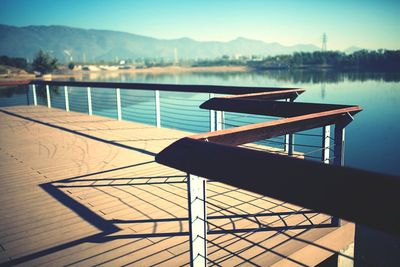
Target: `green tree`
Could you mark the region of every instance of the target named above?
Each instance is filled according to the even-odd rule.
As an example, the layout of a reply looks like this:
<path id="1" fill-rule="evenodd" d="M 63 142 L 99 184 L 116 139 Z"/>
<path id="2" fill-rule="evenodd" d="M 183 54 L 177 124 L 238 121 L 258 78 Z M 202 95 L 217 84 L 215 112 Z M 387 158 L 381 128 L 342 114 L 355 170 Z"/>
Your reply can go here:
<path id="1" fill-rule="evenodd" d="M 71 70 L 73 70 L 75 66 L 76 65 L 72 62 L 71 61 L 68 65 L 68 68 Z"/>
<path id="2" fill-rule="evenodd" d="M 27 65 L 27 60 L 23 58 L 19 58 L 4 56 L 0 56 L 0 65 L 5 65 L 14 67 L 22 69 L 27 70 L 28 64 Z"/>
<path id="3" fill-rule="evenodd" d="M 35 55 L 35 57 L 32 64 L 33 68 L 33 70 L 37 71 L 43 74 L 49 73 L 56 69 L 57 69 L 57 59 L 56 59 L 52 57 L 47 53 L 46 53 L 41 50 Z"/>

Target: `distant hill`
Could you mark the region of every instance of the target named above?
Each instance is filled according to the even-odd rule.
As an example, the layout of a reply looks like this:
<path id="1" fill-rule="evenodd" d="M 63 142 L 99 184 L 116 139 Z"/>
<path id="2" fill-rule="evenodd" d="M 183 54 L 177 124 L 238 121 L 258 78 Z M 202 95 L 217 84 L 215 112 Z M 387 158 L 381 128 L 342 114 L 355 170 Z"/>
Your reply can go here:
<path id="1" fill-rule="evenodd" d="M 0 24 L 0 54 L 15 57 L 23 57 L 31 60 L 36 52 L 40 49 L 50 53 L 61 61 L 68 61 L 71 55 L 74 61 L 91 61 L 123 59 L 150 58 L 158 58 L 173 59 L 176 53 L 179 59 L 203 59 L 220 57 L 224 55 L 242 55 L 246 56 L 255 55 L 268 56 L 266 55 L 289 54 L 296 51 L 309 52 L 319 50 L 317 46 L 304 44 L 285 46 L 278 43 L 271 43 L 243 38 L 238 38 L 228 42 L 220 42 L 212 41 L 202 42 L 187 38 L 165 40 L 123 32 L 104 30 L 82 29 L 63 26 L 37 26 L 17 27 Z"/>

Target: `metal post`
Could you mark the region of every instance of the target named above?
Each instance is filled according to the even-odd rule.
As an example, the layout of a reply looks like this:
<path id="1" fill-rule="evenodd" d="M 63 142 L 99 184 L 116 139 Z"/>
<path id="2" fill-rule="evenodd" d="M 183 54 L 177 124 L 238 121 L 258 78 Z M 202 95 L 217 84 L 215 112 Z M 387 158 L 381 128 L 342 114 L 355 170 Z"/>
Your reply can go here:
<path id="1" fill-rule="evenodd" d="M 291 155 L 289 156 L 293 155 L 294 151 L 294 136 L 295 138 L 294 134 L 289 134 L 289 138 L 288 143 L 289 144 L 288 155 Z"/>
<path id="2" fill-rule="evenodd" d="M 209 112 L 210 118 L 210 132 L 215 131 L 216 129 L 216 117 L 215 119 L 216 115 L 216 112 L 214 110 L 210 110 Z"/>
<path id="3" fill-rule="evenodd" d="M 329 125 L 322 127 L 322 162 L 326 164 L 329 164 L 330 162 L 330 158 L 329 160 L 330 154 L 330 125 Z"/>
<path id="4" fill-rule="evenodd" d="M 346 123 L 339 123 L 335 124 L 334 137 L 334 157 L 333 164 L 336 165 L 340 166 L 344 166 L 344 162 L 345 142 L 345 126 L 347 125 L 347 121 Z M 332 217 L 332 224 L 337 226 L 341 226 L 341 222 L 340 218 L 334 217 Z"/>
<path id="5" fill-rule="evenodd" d="M 286 134 L 284 137 L 284 144 L 285 142 L 284 152 L 285 152 L 290 156 L 292 156 L 294 151 L 294 134 Z"/>
<path id="6" fill-rule="evenodd" d="M 335 128 L 334 145 L 334 165 L 343 166 L 344 166 L 344 162 L 345 142 L 345 127 L 344 127 L 340 124 L 335 124 Z"/>
<path id="7" fill-rule="evenodd" d="M 120 90 L 118 87 L 116 90 L 117 109 L 117 114 L 118 120 L 122 120 L 121 102 L 120 95 Z"/>
<path id="8" fill-rule="evenodd" d="M 284 152 L 287 153 L 288 153 L 289 147 L 289 134 L 286 134 L 284 137 Z"/>
<path id="9" fill-rule="evenodd" d="M 155 102 L 156 118 L 156 125 L 159 129 L 161 127 L 161 123 L 160 110 L 160 95 L 159 90 L 155 90 Z"/>
<path id="10" fill-rule="evenodd" d="M 26 87 L 28 87 L 26 91 L 27 103 L 28 107 L 30 105 L 30 101 L 29 92 L 31 87 L 32 86 L 28 84 L 28 86 Z"/>
<path id="11" fill-rule="evenodd" d="M 65 105 L 66 111 L 67 111 L 71 110 L 69 108 L 69 102 L 68 87 L 66 86 L 64 86 L 64 91 L 65 101 Z"/>
<path id="12" fill-rule="evenodd" d="M 33 83 L 32 88 L 33 100 L 34 106 L 37 106 L 37 98 L 36 89 L 36 85 L 34 84 Z"/>
<path id="13" fill-rule="evenodd" d="M 211 133 L 213 131 L 215 131 L 215 111 L 213 110 L 209 110 L 210 120 L 210 129 Z M 212 93 L 209 94 L 209 99 L 213 98 L 214 96 L 214 94 Z"/>
<path id="14" fill-rule="evenodd" d="M 49 85 L 46 85 L 46 92 L 47 104 L 48 108 L 51 108 L 51 104 L 50 93 Z"/>
<path id="15" fill-rule="evenodd" d="M 288 154 L 290 156 L 292 156 L 294 151 L 294 134 L 286 134 L 284 137 L 284 152 Z M 293 99 L 287 97 L 286 102 L 293 102 Z"/>
<path id="16" fill-rule="evenodd" d="M 223 111 L 216 111 L 216 130 L 219 131 L 217 130 L 221 130 L 223 129 L 224 115 Z"/>
<path id="17" fill-rule="evenodd" d="M 206 200 L 206 179 L 190 174 L 188 174 L 188 191 L 189 211 L 190 253 L 190 260 L 191 266 L 207 266 L 207 223 Z"/>
<path id="18" fill-rule="evenodd" d="M 88 114 L 91 115 L 92 115 L 92 108 L 91 93 L 91 88 L 89 87 L 87 87 L 87 91 L 88 105 Z"/>

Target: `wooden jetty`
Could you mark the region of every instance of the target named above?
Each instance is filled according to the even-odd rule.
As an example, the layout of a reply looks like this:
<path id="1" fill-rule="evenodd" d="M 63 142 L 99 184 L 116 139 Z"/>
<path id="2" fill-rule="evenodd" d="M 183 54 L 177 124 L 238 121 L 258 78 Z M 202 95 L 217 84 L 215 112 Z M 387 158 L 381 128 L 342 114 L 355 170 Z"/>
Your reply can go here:
<path id="1" fill-rule="evenodd" d="M 3 264 L 18 263 L 31 266 L 92 265 L 174 266 L 189 265 L 189 245 L 186 174 L 154 162 L 154 155 L 176 140 L 189 134 L 181 131 L 128 122 L 37 106 L 23 106 L 0 109 L 8 113 L 0 112 L 1 202 L 0 242 L 2 250 L 0 259 Z M 331 216 L 313 212 L 297 206 L 216 182 L 209 182 L 207 207 L 210 226 L 208 256 L 211 264 L 229 266 L 238 264 L 267 266 L 316 265 L 335 253 L 351 245 L 354 238 L 354 223 L 344 223 L 339 227 L 330 226 Z M 260 224 L 276 227 L 276 230 L 254 231 Z"/>
<path id="2" fill-rule="evenodd" d="M 0 200 L 0 265 L 53 266 L 87 265 L 127 266 L 209 266 L 314 266 L 337 261 L 338 266 L 353 266 L 355 221 L 399 236 L 400 211 L 395 206 L 400 200 L 400 181 L 395 177 L 343 167 L 345 128 L 361 108 L 357 106 L 305 103 L 293 103 L 294 99 L 305 90 L 297 88 L 267 88 L 215 86 L 51 81 L 18 82 L 19 86 L 29 85 L 26 98 L 31 105 L 0 108 Z M 209 110 L 210 132 L 197 134 L 161 127 L 160 91 L 209 93 L 211 98 L 199 107 Z M 123 120 L 120 90 L 154 90 L 155 126 Z M 294 133 L 322 127 L 320 163 L 307 160 L 294 150 Z M 117 119 L 92 115 L 92 87 L 115 91 Z M 224 112 L 274 116 L 276 120 L 223 129 Z M 87 114 L 70 111 L 68 87 L 84 87 L 87 93 Z M 52 108 L 51 86 L 64 87 L 65 110 Z M 284 149 L 266 150 L 257 141 L 284 135 Z M 38 105 L 38 89 L 45 97 L 44 106 Z M 214 97 L 213 93 L 231 95 Z M 331 137 L 331 125 L 335 126 Z M 371 198 L 375 194 L 380 198 Z"/>

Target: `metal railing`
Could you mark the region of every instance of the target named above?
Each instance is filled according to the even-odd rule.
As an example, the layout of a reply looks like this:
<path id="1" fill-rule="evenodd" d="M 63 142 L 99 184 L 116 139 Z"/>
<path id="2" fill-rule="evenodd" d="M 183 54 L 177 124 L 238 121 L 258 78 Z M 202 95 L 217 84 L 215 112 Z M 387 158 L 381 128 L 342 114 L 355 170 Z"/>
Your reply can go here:
<path id="1" fill-rule="evenodd" d="M 84 89 L 83 93 L 86 97 L 86 103 L 79 104 L 84 107 L 89 115 L 94 115 L 96 108 L 94 103 L 98 102 L 93 90 L 99 88 L 115 90 L 114 96 L 110 94 L 107 101 L 115 103 L 116 113 L 115 119 L 122 120 L 126 114 L 137 119 L 143 116 L 142 122 L 153 122 L 157 127 L 161 127 L 161 121 L 167 126 L 173 126 L 179 123 L 188 126 L 184 130 L 204 131 L 204 127 L 197 126 L 204 120 L 204 115 L 191 114 L 184 118 L 180 117 L 178 122 L 174 116 L 180 112 L 181 114 L 189 110 L 194 110 L 194 106 L 186 105 L 184 102 L 189 100 L 181 98 L 179 107 L 164 101 L 162 109 L 160 102 L 160 91 L 191 92 L 211 92 L 206 94 L 209 99 L 213 98 L 216 92 L 221 92 L 234 94 L 238 94 L 244 92 L 250 92 L 250 94 L 239 95 L 241 99 L 245 99 L 250 100 L 256 98 L 267 99 L 271 100 L 276 99 L 286 99 L 286 101 L 293 101 L 296 96 L 305 90 L 297 88 L 292 89 L 276 88 L 208 86 L 197 85 L 193 86 L 183 85 L 138 84 L 112 83 L 76 82 L 45 81 L 35 81 L 30 84 L 32 93 L 33 104 L 38 106 L 37 87 L 44 89 L 45 103 L 48 107 L 53 107 L 53 99 L 51 91 L 51 86 L 56 86 L 63 90 L 64 100 L 64 104 L 63 108 L 67 111 L 71 110 L 69 96 L 69 89 L 76 87 Z M 135 97 L 126 96 L 126 100 L 121 98 L 121 88 L 112 89 L 115 84 L 125 89 L 154 91 L 153 100 L 154 110 L 146 111 L 153 114 L 129 114 L 130 111 L 125 111 L 122 104 L 127 101 L 134 101 Z M 307 153 L 302 153 L 305 157 L 316 160 L 321 160 L 327 163 L 335 158 L 329 156 L 329 151 L 332 150 L 329 144 L 329 132 L 330 126 L 326 126 L 322 129 L 328 133 L 324 139 L 326 143 L 322 143 L 323 150 L 320 145 L 312 144 L 316 149 Z M 209 116 L 209 131 L 221 130 L 227 126 L 235 126 L 234 124 L 230 124 L 225 120 L 224 111 L 214 110 L 210 107 Z M 294 134 L 286 134 L 281 145 L 283 151 L 289 155 L 293 155 L 295 147 Z M 316 150 L 321 150 L 324 157 L 315 156 Z M 296 147 L 305 147 L 310 144 L 302 144 L 297 141 Z M 269 145 L 278 143 L 276 141 L 268 140 Z M 72 103 L 85 100 L 84 99 L 75 99 Z M 197 102 L 201 104 L 206 98 Z M 163 115 L 163 121 L 161 118 L 161 112 Z M 98 115 L 105 115 L 99 112 Z M 244 124 L 252 123 L 248 121 Z M 159 90 L 151 90 L 157 88 Z M 307 155 L 311 153 L 314 155 Z"/>
<path id="2" fill-rule="evenodd" d="M 400 202 L 400 183 L 398 177 L 373 173 L 344 167 L 344 154 L 345 128 L 361 108 L 357 106 L 305 103 L 294 102 L 297 96 L 306 90 L 298 88 L 246 87 L 224 86 L 93 82 L 58 81 L 33 81 L 19 84 L 29 85 L 34 105 L 38 105 L 37 87 L 45 88 L 45 105 L 52 107 L 51 86 L 63 87 L 65 111 L 71 110 L 69 88 L 73 87 L 86 88 L 87 110 L 89 115 L 93 115 L 93 88 L 102 88 L 115 91 L 116 119 L 121 120 L 125 118 L 123 90 L 141 90 L 154 92 L 152 101 L 154 101 L 153 120 L 156 127 L 163 127 L 163 121 L 169 119 L 167 114 L 163 120 L 162 92 L 203 93 L 208 100 L 199 106 L 202 110 L 208 110 L 208 132 L 198 134 L 181 139 L 165 149 L 155 157 L 157 162 L 188 173 L 188 195 L 191 256 L 191 265 L 205 265 L 207 260 L 207 236 L 206 185 L 207 179 L 218 181 L 257 193 L 332 215 L 336 225 L 340 225 L 338 217 L 377 228 L 392 233 L 399 234 L 400 211 L 394 210 L 394 203 Z M 320 140 L 317 144 L 301 144 L 295 142 L 295 135 L 312 137 Z M 241 121 L 236 118 L 240 125 L 234 125 L 228 117 L 232 113 L 255 117 Z M 297 147 L 306 147 L 320 156 L 310 156 L 305 153 L 296 153 Z M 265 172 L 279 176 L 279 179 L 266 178 Z M 303 131 L 321 128 L 321 133 L 308 133 Z M 266 144 L 276 144 L 280 150 L 271 150 Z M 380 199 L 370 197 L 374 194 L 379 194 Z M 264 121 L 267 116 L 274 120 Z M 178 99 L 180 103 L 184 106 L 184 100 Z M 320 162 L 305 160 L 307 158 L 316 160 Z M 169 117 L 174 114 L 170 109 Z M 230 95 L 216 97 L 214 95 Z M 193 124 L 197 119 L 191 119 Z"/>
<path id="3" fill-rule="evenodd" d="M 272 91 L 275 95 L 274 98 L 289 97 L 294 97 L 303 92 L 305 90 L 297 88 L 289 90 L 282 88 L 238 87 L 218 86 L 196 85 L 184 85 L 125 83 L 88 82 L 34 81 L 29 84 L 33 97 L 33 104 L 38 105 L 37 89 L 41 88 L 44 92 L 45 104 L 49 107 L 53 106 L 52 102 L 51 87 L 63 88 L 65 110 L 72 110 L 70 104 L 69 93 L 69 89 L 78 87 L 85 90 L 84 94 L 87 100 L 85 104 L 85 109 L 89 115 L 94 114 L 94 100 L 93 90 L 102 89 L 115 90 L 115 99 L 108 99 L 116 102 L 117 115 L 116 118 L 120 120 L 124 118 L 125 114 L 124 109 L 123 89 L 132 90 L 153 92 L 153 119 L 149 120 L 149 114 L 146 113 L 147 123 L 152 120 L 157 127 L 161 127 L 163 120 L 167 127 L 178 123 L 174 117 L 178 110 L 181 114 L 189 109 L 193 111 L 194 106 L 185 104 L 189 99 L 180 99 L 179 106 L 174 105 L 166 101 L 172 97 L 163 98 L 164 101 L 161 106 L 161 92 L 202 93 L 205 97 L 199 101 L 196 107 L 209 98 L 212 98 L 216 94 L 242 94 L 246 92 L 256 93 Z M 216 111 L 210 111 L 208 116 L 209 120 L 209 125 L 206 129 L 212 131 L 217 129 L 219 130 L 223 128 L 223 112 Z M 202 121 L 188 117 L 182 118 L 181 116 L 179 123 L 185 122 L 193 127 L 185 127 L 196 131 L 205 131 L 204 127 L 194 127 Z M 283 92 L 277 95 L 275 90 Z M 198 116 L 191 112 L 190 116 Z"/>

